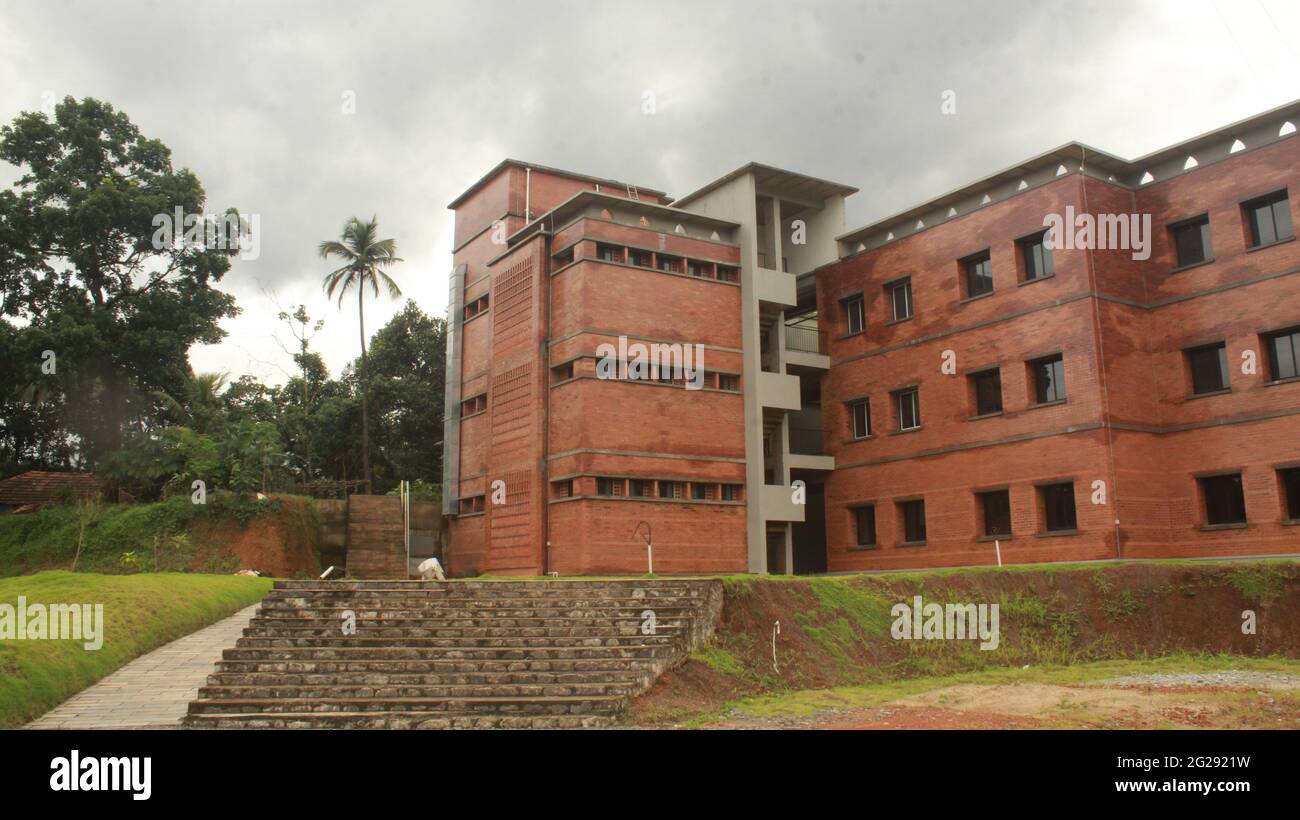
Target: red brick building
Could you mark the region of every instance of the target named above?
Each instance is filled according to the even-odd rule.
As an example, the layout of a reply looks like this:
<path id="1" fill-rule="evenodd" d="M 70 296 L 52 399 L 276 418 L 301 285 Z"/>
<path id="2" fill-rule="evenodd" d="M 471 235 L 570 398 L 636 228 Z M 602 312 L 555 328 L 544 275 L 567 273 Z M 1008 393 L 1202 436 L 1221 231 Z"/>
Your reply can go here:
<path id="1" fill-rule="evenodd" d="M 445 508 L 452 518 L 449 563 L 453 574 L 618 573 L 655 572 L 806 572 L 993 563 L 998 545 L 1004 562 L 1300 553 L 1300 382 L 1300 247 L 1294 241 L 1300 148 L 1293 126 L 1300 104 L 1293 104 L 1133 161 L 1072 143 L 869 226 L 843 234 L 843 202 L 851 187 L 752 163 L 675 202 L 661 192 L 507 160 L 452 203 L 456 218 L 447 397 Z M 639 346 L 688 346 L 701 352 L 702 370 L 647 378 L 635 365 Z"/>

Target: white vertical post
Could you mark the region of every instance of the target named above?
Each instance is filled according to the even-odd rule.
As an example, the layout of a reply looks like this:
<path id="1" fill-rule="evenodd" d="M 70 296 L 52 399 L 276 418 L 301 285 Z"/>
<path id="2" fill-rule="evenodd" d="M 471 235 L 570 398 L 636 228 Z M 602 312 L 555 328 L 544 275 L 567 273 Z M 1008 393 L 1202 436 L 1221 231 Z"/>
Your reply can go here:
<path id="1" fill-rule="evenodd" d="M 1000 553 L 1000 540 L 995 538 L 995 548 L 997 559 L 997 564 L 1000 568 L 1002 565 L 1002 561 Z"/>
<path id="2" fill-rule="evenodd" d="M 647 546 L 648 570 L 648 574 L 653 574 L 653 545 L 648 541 Z"/>

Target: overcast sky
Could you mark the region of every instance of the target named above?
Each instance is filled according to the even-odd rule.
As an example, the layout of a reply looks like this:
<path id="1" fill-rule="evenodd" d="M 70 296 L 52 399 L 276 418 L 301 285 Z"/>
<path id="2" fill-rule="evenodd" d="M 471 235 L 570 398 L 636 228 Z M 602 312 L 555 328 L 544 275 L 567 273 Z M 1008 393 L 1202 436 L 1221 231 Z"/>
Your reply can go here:
<path id="1" fill-rule="evenodd" d="M 402 289 L 428 313 L 445 315 L 452 219 L 445 205 L 505 156 L 626 181 L 680 196 L 752 159 L 860 187 L 848 203 L 846 228 L 857 227 L 1073 139 L 1131 158 L 1300 97 L 1300 5 L 1286 0 L 1180 0 L 1176 2 L 784 2 L 416 2 L 75 2 L 7 0 L 0 8 L 0 121 L 69 94 L 107 100 L 172 149 L 174 164 L 195 170 L 207 190 L 209 211 L 233 207 L 261 218 L 261 256 L 255 261 L 237 260 L 220 287 L 236 295 L 244 315 L 225 322 L 226 341 L 190 351 L 194 368 L 283 382 L 290 358 L 275 343 L 290 338 L 275 322 L 276 306 L 302 303 L 328 324 L 314 342 L 335 374 L 359 352 L 354 308 L 328 304 L 319 284 L 330 266 L 315 255 L 318 241 L 337 236 L 346 217 L 379 215 L 382 235 L 395 237 L 405 262 L 393 271 Z M 401 305 L 384 299 L 367 309 L 367 328 L 379 328 Z M 942 95 L 954 91 L 957 114 L 941 113 Z M 355 114 L 344 113 L 344 92 L 355 94 Z M 655 113 L 642 113 L 646 91 L 654 94 Z M 0 183 L 11 184 L 14 170 L 0 164 Z"/>

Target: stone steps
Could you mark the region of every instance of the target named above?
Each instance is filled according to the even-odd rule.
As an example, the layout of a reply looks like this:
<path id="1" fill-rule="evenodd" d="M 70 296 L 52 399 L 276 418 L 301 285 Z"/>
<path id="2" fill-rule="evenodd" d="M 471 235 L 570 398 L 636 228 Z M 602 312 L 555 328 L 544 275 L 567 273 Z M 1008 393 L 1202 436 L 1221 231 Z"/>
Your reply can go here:
<path id="1" fill-rule="evenodd" d="M 473 659 L 484 660 L 636 659 L 666 659 L 671 657 L 675 649 L 672 645 L 649 647 L 598 646 L 536 647 L 459 647 L 450 649 L 435 647 L 383 646 L 303 647 L 245 647 L 241 638 L 240 645 L 223 651 L 223 660 L 272 660 L 291 661 L 332 660 L 365 662 L 375 660 L 408 660 L 412 661 Z"/>
<path id="2" fill-rule="evenodd" d="M 227 649 L 190 709 L 184 725 L 197 728 L 587 728 L 613 725 L 632 697 L 648 688 L 659 673 L 684 657 L 711 632 L 721 609 L 721 585 L 710 581 L 658 580 L 433 582 L 387 580 L 330 582 L 278 581 L 234 648 Z M 648 610 L 654 611 L 654 634 L 643 634 Z M 344 617 L 356 632 L 343 633 Z"/>
<path id="3" fill-rule="evenodd" d="M 228 729 L 372 729 L 376 730 L 435 729 L 585 729 L 610 727 L 616 723 L 616 717 L 605 715 L 560 715 L 536 716 L 514 715 L 476 715 L 442 716 L 409 712 L 395 713 L 352 713 L 344 712 L 279 715 L 253 711 L 245 713 L 207 714 L 192 714 L 186 719 L 189 728 Z"/>
<path id="4" fill-rule="evenodd" d="M 562 685 L 596 683 L 624 683 L 641 681 L 648 675 L 648 671 L 614 669 L 603 671 L 563 672 L 487 672 L 443 673 L 385 673 L 371 670 L 334 673 L 291 673 L 262 671 L 246 672 L 219 672 L 208 676 L 207 685 L 215 687 L 250 686 L 301 686 L 306 687 L 329 686 L 429 686 L 448 685 L 471 686 L 494 685 Z"/>

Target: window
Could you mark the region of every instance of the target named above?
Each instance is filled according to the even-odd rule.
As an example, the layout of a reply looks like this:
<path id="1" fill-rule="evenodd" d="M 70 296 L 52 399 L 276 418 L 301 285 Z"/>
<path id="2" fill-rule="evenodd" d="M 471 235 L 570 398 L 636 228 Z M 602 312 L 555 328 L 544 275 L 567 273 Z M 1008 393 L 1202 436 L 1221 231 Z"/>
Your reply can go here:
<path id="1" fill-rule="evenodd" d="M 977 494 L 980 504 L 980 511 L 982 515 L 982 535 L 989 537 L 1008 537 L 1011 533 L 1011 513 L 1008 489 L 981 493 Z"/>
<path id="2" fill-rule="evenodd" d="M 734 484 L 721 484 L 721 498 L 725 501 L 737 501 L 741 500 L 740 493 L 740 485 Z"/>
<path id="3" fill-rule="evenodd" d="M 1260 247 L 1294 237 L 1289 207 L 1288 193 L 1284 190 L 1243 204 L 1245 219 L 1250 228 L 1251 247 Z"/>
<path id="4" fill-rule="evenodd" d="M 739 391 L 739 376 L 732 374 L 724 374 L 718 374 L 718 389 L 726 391 Z"/>
<path id="5" fill-rule="evenodd" d="M 1286 515 L 1287 520 L 1295 521 L 1300 520 L 1300 468 L 1279 469 L 1279 478 L 1282 484 Z"/>
<path id="6" fill-rule="evenodd" d="M 1000 369 L 993 369 L 973 374 L 969 377 L 973 393 L 975 409 L 975 415 L 980 416 L 999 413 L 1003 410 L 1000 376 Z"/>
<path id="7" fill-rule="evenodd" d="M 716 269 L 717 271 L 717 279 L 721 281 L 732 282 L 736 282 L 738 277 L 736 268 L 719 265 Z"/>
<path id="8" fill-rule="evenodd" d="M 1073 482 L 1043 486 L 1040 490 L 1043 505 L 1045 530 L 1049 532 L 1058 532 L 1073 531 L 1077 529 L 1077 524 Z"/>
<path id="9" fill-rule="evenodd" d="M 854 335 L 863 332 L 865 325 L 864 300 L 861 294 L 843 301 L 846 331 L 848 335 Z"/>
<path id="10" fill-rule="evenodd" d="M 966 298 L 973 298 L 993 292 L 993 284 L 990 253 L 986 251 L 964 259 L 963 264 L 965 275 Z"/>
<path id="11" fill-rule="evenodd" d="M 877 544 L 875 508 L 872 504 L 853 508 L 853 512 L 855 527 L 855 542 L 857 546 L 873 546 Z"/>
<path id="12" fill-rule="evenodd" d="M 1186 351 L 1191 375 L 1193 394 L 1200 395 L 1226 390 L 1229 384 L 1225 343 L 1219 343 Z"/>
<path id="13" fill-rule="evenodd" d="M 680 499 L 682 496 L 682 482 L 666 480 L 660 480 L 658 483 L 658 494 L 660 498 Z"/>
<path id="14" fill-rule="evenodd" d="M 571 246 L 555 255 L 554 266 L 557 269 L 565 266 L 574 262 L 575 258 L 575 249 Z"/>
<path id="15" fill-rule="evenodd" d="M 1246 516 L 1243 487 L 1241 473 L 1199 478 L 1205 508 L 1206 524 L 1212 526 L 1219 525 L 1242 524 L 1246 523 Z"/>
<path id="16" fill-rule="evenodd" d="M 926 539 L 925 508 L 923 499 L 916 499 L 898 503 L 903 526 L 904 542 L 909 544 L 924 543 Z"/>
<path id="17" fill-rule="evenodd" d="M 631 479 L 629 482 L 629 496 L 636 497 L 647 498 L 652 496 L 653 481 L 638 479 Z"/>
<path id="18" fill-rule="evenodd" d="M 575 377 L 574 363 L 573 361 L 551 368 L 552 378 L 552 383 L 557 383 L 571 379 Z"/>
<path id="19" fill-rule="evenodd" d="M 1177 267 L 1182 268 L 1212 260 L 1213 256 L 1211 244 L 1209 220 L 1208 216 L 1203 216 L 1172 225 L 1170 229 L 1176 253 Z"/>
<path id="20" fill-rule="evenodd" d="M 623 479 L 609 478 L 596 478 L 596 487 L 597 495 L 604 496 L 624 496 L 623 488 L 624 484 Z"/>
<path id="21" fill-rule="evenodd" d="M 852 432 L 852 438 L 857 439 L 870 437 L 870 416 L 868 399 L 849 403 Z"/>
<path id="22" fill-rule="evenodd" d="M 919 391 L 914 388 L 896 392 L 897 414 L 898 427 L 900 431 L 916 429 L 920 427 L 919 396 Z"/>
<path id="23" fill-rule="evenodd" d="M 484 294 L 466 305 L 464 309 L 464 317 L 467 320 L 486 312 L 489 302 L 489 296 Z"/>
<path id="24" fill-rule="evenodd" d="M 618 262 L 620 263 L 624 261 L 624 249 L 620 247 L 607 245 L 597 245 L 597 256 L 599 260 L 610 262 Z"/>
<path id="25" fill-rule="evenodd" d="M 705 263 L 694 260 L 688 260 L 687 265 L 687 271 L 689 275 L 698 278 L 711 278 L 707 269 Z"/>
<path id="26" fill-rule="evenodd" d="M 1273 380 L 1294 378 L 1300 375 L 1300 329 L 1295 329 L 1272 334 L 1266 337 L 1270 358 L 1271 373 Z"/>
<path id="27" fill-rule="evenodd" d="M 630 250 L 629 255 L 629 260 L 632 265 L 649 268 L 651 265 L 651 256 L 650 252 L 638 250 Z"/>
<path id="28" fill-rule="evenodd" d="M 1066 399 L 1065 381 L 1062 355 L 1057 355 L 1029 362 L 1035 394 L 1035 402 L 1041 405 Z"/>
<path id="29" fill-rule="evenodd" d="M 910 278 L 888 286 L 891 298 L 894 321 L 901 321 L 913 317 L 912 288 Z"/>
<path id="30" fill-rule="evenodd" d="M 693 482 L 691 485 L 691 497 L 695 500 L 712 500 L 714 496 L 714 485 L 710 484 Z"/>
<path id="31" fill-rule="evenodd" d="M 573 497 L 574 493 L 573 479 L 567 479 L 558 481 L 552 482 L 552 486 L 555 498 L 568 498 Z"/>
<path id="32" fill-rule="evenodd" d="M 487 398 L 486 394 L 478 394 L 480 395 L 462 401 L 461 408 L 461 413 L 462 417 L 476 414 L 486 410 Z"/>
<path id="33" fill-rule="evenodd" d="M 1024 281 L 1033 281 L 1054 275 L 1052 250 L 1046 246 L 1046 231 L 1032 237 L 1023 239 L 1018 242 L 1023 263 Z"/>
<path id="34" fill-rule="evenodd" d="M 681 271 L 681 262 L 683 261 L 678 258 L 659 254 L 656 258 L 656 265 L 659 270 L 663 271 L 676 273 Z"/>
<path id="35" fill-rule="evenodd" d="M 462 498 L 459 502 L 459 512 L 463 514 L 482 513 L 485 508 L 485 499 L 483 495 L 478 495 L 472 497 Z"/>

